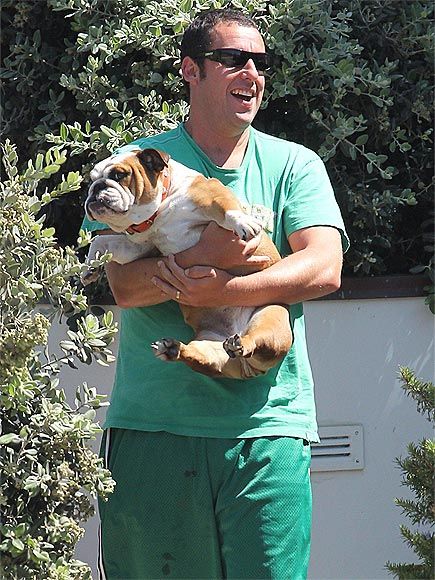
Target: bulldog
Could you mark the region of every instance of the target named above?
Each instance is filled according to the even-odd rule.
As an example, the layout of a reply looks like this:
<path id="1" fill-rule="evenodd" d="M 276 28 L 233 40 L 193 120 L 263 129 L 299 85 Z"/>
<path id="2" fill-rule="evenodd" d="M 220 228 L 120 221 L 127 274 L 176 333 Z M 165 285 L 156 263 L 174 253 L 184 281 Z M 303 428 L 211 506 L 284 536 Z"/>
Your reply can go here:
<path id="1" fill-rule="evenodd" d="M 84 208 L 89 219 L 106 223 L 116 233 L 96 236 L 90 246 L 87 263 L 106 252 L 110 252 L 114 261 L 124 264 L 145 256 L 175 254 L 196 244 L 207 224 L 213 220 L 221 227 L 232 231 L 244 241 L 260 235 L 260 244 L 255 254 L 270 257 L 269 266 L 280 259 L 278 251 L 259 223 L 251 216 L 244 212 L 236 196 L 217 179 L 207 178 L 170 158 L 166 153 L 155 149 L 145 149 L 114 155 L 98 163 L 90 173 L 91 182 Z M 151 344 L 156 356 L 163 361 L 181 361 L 196 371 L 206 375 L 242 379 L 258 376 L 265 373 L 282 359 L 291 347 L 293 338 L 287 309 L 281 305 L 270 305 L 258 307 L 193 307 L 180 304 L 185 322 L 193 328 L 195 335 L 191 342 L 184 344 L 174 338 L 163 338 Z M 242 275 L 254 271 L 251 266 L 229 270 L 233 275 Z M 98 274 L 90 269 L 81 277 L 84 284 L 91 282 Z"/>

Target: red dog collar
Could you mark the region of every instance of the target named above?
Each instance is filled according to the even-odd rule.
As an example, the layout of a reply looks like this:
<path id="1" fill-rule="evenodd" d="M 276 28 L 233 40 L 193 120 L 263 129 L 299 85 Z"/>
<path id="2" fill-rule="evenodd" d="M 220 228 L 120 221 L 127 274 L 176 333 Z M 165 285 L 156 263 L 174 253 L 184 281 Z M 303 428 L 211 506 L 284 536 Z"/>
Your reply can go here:
<path id="1" fill-rule="evenodd" d="M 144 221 L 138 224 L 132 224 L 125 230 L 127 234 L 131 235 L 136 233 L 140 233 L 145 231 L 151 227 L 155 220 L 158 214 L 159 209 L 151 216 L 151 217 Z M 163 178 L 163 182 L 162 203 L 166 197 L 167 197 L 170 185 L 170 178 L 169 171 L 165 170 Z"/>

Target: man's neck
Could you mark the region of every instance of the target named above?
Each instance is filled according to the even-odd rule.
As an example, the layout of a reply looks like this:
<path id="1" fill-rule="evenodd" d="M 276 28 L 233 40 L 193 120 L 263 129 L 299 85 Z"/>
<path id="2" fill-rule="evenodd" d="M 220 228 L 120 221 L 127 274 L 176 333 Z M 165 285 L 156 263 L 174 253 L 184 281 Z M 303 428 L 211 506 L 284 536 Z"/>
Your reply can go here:
<path id="1" fill-rule="evenodd" d="M 236 169 L 242 164 L 249 140 L 249 127 L 244 130 L 242 134 L 238 135 L 225 135 L 204 129 L 199 127 L 188 119 L 185 124 L 185 128 L 196 143 L 216 166 L 228 169 Z"/>

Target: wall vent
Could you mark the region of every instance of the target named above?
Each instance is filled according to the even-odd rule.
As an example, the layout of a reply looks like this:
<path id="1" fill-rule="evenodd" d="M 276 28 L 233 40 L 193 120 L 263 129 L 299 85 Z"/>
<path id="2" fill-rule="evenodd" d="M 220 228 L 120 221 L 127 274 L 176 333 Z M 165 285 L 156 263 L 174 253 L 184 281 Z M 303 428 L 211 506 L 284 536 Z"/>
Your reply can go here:
<path id="1" fill-rule="evenodd" d="M 363 444 L 363 429 L 362 425 L 341 425 L 337 426 L 327 426 L 319 427 L 319 431 L 320 443 L 312 443 L 312 458 L 311 471 L 316 472 L 345 470 L 360 470 L 364 468 Z"/>

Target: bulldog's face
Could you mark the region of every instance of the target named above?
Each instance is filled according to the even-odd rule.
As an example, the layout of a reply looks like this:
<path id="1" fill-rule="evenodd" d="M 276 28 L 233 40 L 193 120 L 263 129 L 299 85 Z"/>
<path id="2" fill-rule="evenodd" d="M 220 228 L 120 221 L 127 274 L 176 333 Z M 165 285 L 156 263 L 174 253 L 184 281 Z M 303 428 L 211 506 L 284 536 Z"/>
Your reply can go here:
<path id="1" fill-rule="evenodd" d="M 85 204 L 85 209 L 89 219 L 106 223 L 116 230 L 122 230 L 132 224 L 148 219 L 158 208 L 162 200 L 163 184 L 163 173 L 169 162 L 169 156 L 165 153 L 155 149 L 147 149 L 114 155 L 98 163 L 91 172 L 90 176 L 92 181 Z"/>

